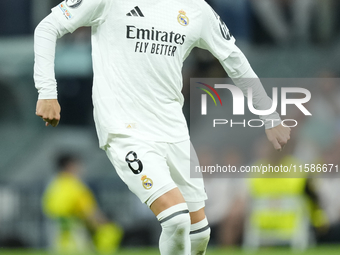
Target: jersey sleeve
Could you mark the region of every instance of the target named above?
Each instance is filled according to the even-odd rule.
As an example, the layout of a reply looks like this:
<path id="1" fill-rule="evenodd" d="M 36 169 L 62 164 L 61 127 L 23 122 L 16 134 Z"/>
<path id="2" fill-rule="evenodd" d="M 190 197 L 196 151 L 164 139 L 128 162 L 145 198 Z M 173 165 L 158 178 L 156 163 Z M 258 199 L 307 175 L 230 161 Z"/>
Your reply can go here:
<path id="1" fill-rule="evenodd" d="M 109 6 L 111 2 L 110 0 L 65 0 L 58 5 L 52 9 L 52 13 L 59 23 L 63 26 L 70 32 L 74 32 L 77 28 L 85 26 L 94 26 L 102 24 L 105 20 L 106 15 L 109 9 Z"/>
<path id="2" fill-rule="evenodd" d="M 230 32 L 226 25 L 220 17 L 205 1 L 201 0 L 202 1 L 198 1 L 202 13 L 201 18 L 202 23 L 200 37 L 197 43 L 197 47 L 208 50 L 218 59 L 222 61 L 228 57 L 235 49 L 235 39 Z"/>
<path id="3" fill-rule="evenodd" d="M 256 110 L 269 110 L 272 104 L 272 101 L 268 96 L 265 91 L 260 80 L 251 67 L 247 59 L 243 53 L 235 44 L 235 39 L 230 32 L 226 25 L 217 13 L 203 0 L 198 1 L 201 9 L 201 32 L 197 43 L 197 47 L 205 49 L 209 51 L 218 59 L 230 78 L 234 81 L 235 85 L 241 89 L 245 97 L 247 97 L 248 88 L 252 88 L 253 94 L 253 103 Z M 269 115 L 261 115 L 260 118 L 264 120 L 266 129 L 274 127 L 281 123 L 280 117 L 277 112 L 275 112 Z"/>

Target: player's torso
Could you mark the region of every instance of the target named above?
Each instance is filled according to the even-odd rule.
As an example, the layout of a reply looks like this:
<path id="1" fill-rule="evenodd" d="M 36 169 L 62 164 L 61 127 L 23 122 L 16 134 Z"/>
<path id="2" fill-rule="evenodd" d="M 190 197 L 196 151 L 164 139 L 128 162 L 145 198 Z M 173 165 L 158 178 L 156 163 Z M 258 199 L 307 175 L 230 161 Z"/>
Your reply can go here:
<path id="1" fill-rule="evenodd" d="M 201 23 L 199 10 L 192 0 L 173 1 L 163 0 L 112 0 L 111 6 L 104 23 L 93 29 L 93 39 L 94 87 L 93 94 L 97 123 L 101 123 L 108 130 L 118 126 L 122 129 L 132 126 L 137 128 L 144 137 L 148 136 L 155 140 L 172 141 L 180 141 L 187 136 L 187 126 L 181 108 L 183 103 L 182 86 L 182 76 L 181 72 L 183 60 L 200 36 Z M 174 135 L 172 130 L 176 130 L 178 134 Z M 115 109 L 111 111 L 107 109 Z"/>

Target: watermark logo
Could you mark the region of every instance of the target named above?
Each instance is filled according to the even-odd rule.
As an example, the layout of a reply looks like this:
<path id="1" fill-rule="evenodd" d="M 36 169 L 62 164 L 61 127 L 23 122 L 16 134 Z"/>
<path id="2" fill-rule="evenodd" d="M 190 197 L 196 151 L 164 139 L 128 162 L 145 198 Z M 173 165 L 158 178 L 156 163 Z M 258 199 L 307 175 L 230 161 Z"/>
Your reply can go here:
<path id="1" fill-rule="evenodd" d="M 311 97 L 310 91 L 304 88 L 296 87 L 280 87 L 280 93 L 281 97 L 279 97 L 279 88 L 275 87 L 272 87 L 272 98 L 271 105 L 266 109 L 257 109 L 256 106 L 260 105 L 262 100 L 268 100 L 264 97 L 253 95 L 259 91 L 253 91 L 252 87 L 247 88 L 246 91 L 242 91 L 239 87 L 229 84 L 215 84 L 212 86 L 202 82 L 196 82 L 196 84 L 200 84 L 205 87 L 195 87 L 205 92 L 205 94 L 201 94 L 201 115 L 208 115 L 208 102 L 207 95 L 211 97 L 216 107 L 218 103 L 215 97 L 219 100 L 221 106 L 223 106 L 221 98 L 217 90 L 222 89 L 226 89 L 231 93 L 233 106 L 232 108 L 234 117 L 235 116 L 245 115 L 245 99 L 247 102 L 248 110 L 255 115 L 264 116 L 270 116 L 276 112 L 280 101 L 281 111 L 280 113 L 283 117 L 287 115 L 287 106 L 292 105 L 296 107 L 306 116 L 313 116 L 304 105 L 305 104 L 310 101 Z M 273 127 L 275 125 L 275 121 L 279 121 L 279 118 L 271 119 L 265 119 L 261 118 L 248 121 L 250 127 L 262 127 L 267 121 L 271 122 Z M 213 128 L 217 125 L 224 125 L 231 122 L 231 127 L 236 124 L 236 122 L 232 120 L 220 119 L 213 119 Z M 292 119 L 282 120 L 282 125 L 287 126 L 286 122 L 294 122 L 295 124 L 288 127 L 294 127 L 298 124 L 296 120 Z M 237 123 L 238 124 L 243 124 L 244 128 L 246 125 L 246 120 Z M 254 125 L 251 123 L 261 121 L 260 125 Z M 254 81 L 255 84 L 258 81 Z"/>
<path id="2" fill-rule="evenodd" d="M 281 88 L 281 115 L 287 115 L 287 105 L 291 104 L 296 106 L 304 115 L 308 116 L 312 115 L 306 108 L 303 104 L 309 102 L 311 98 L 311 94 L 309 90 L 302 88 L 291 88 Z M 224 84 L 216 84 L 213 86 L 217 89 L 227 89 L 231 92 L 233 100 L 233 115 L 244 115 L 245 111 L 244 106 L 245 97 L 241 89 L 234 85 Z M 253 92 L 250 86 L 247 91 L 247 98 L 248 108 L 253 114 L 260 115 L 269 115 L 275 112 L 277 108 L 278 104 L 278 88 L 274 87 L 272 93 L 273 97 L 272 105 L 270 109 L 264 110 L 259 110 L 255 109 L 253 102 Z M 207 104 L 206 95 L 202 95 L 201 99 L 201 115 L 207 115 Z M 296 93 L 303 94 L 306 96 L 303 98 L 289 99 L 286 95 L 290 93 Z M 219 95 L 215 89 L 207 84 L 200 83 L 210 88 L 218 97 L 222 106 L 222 103 Z M 211 96 L 214 102 L 216 106 L 216 101 L 210 92 L 204 89 L 200 88 Z"/>

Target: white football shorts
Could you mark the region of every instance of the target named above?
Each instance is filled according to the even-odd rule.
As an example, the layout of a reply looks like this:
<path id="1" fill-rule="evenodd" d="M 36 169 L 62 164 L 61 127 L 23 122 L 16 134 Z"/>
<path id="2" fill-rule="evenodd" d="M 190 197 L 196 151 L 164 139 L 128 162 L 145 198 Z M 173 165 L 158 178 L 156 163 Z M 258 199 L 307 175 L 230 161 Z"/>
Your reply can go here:
<path id="1" fill-rule="evenodd" d="M 116 170 L 118 175 L 133 193 L 138 196 L 141 201 L 149 206 L 159 197 L 169 191 L 178 187 L 187 203 L 193 203 L 204 202 L 207 198 L 204 186 L 203 178 L 190 178 L 190 160 L 198 166 L 198 159 L 195 152 L 190 158 L 190 150 L 191 142 L 188 140 L 181 142 L 173 143 L 146 141 L 133 137 L 125 135 L 115 135 L 111 134 L 109 140 L 106 150 L 107 155 Z"/>

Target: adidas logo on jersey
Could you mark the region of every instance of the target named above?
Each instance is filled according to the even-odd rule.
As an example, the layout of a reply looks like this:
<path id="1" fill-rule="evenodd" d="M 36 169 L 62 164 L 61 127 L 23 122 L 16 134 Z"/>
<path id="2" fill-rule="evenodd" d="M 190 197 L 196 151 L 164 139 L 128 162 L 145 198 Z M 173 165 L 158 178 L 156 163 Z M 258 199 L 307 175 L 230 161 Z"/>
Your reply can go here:
<path id="1" fill-rule="evenodd" d="M 142 12 L 137 5 L 135 8 L 134 6 L 134 10 L 133 8 L 128 14 L 127 12 L 126 16 L 133 16 L 140 17 L 144 17 L 143 13 Z"/>

